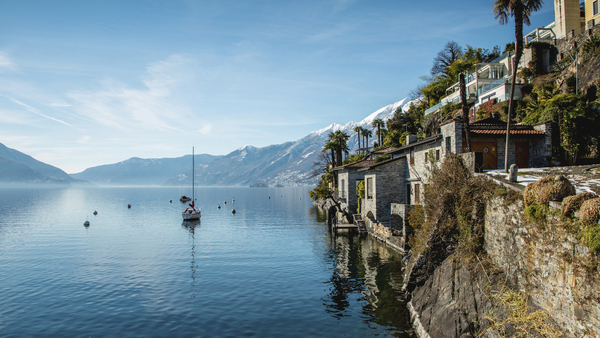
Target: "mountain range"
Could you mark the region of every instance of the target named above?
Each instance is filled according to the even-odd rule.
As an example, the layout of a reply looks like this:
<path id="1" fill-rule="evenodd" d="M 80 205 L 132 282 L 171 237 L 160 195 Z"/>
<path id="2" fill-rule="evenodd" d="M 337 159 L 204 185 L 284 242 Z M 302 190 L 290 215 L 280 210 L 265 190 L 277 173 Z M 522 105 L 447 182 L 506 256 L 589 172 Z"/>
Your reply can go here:
<path id="1" fill-rule="evenodd" d="M 86 183 L 75 179 L 60 169 L 37 160 L 30 156 L 13 149 L 7 147 L 0 143 L 0 183 L 4 184 L 13 183 L 38 183 L 64 185 L 64 186 L 82 184 Z"/>
<path id="2" fill-rule="evenodd" d="M 376 119 L 388 120 L 400 106 L 405 112 L 413 102 L 405 99 L 375 111 L 360 122 L 349 122 L 344 125 L 332 124 L 322 129 L 315 131 L 296 141 L 259 148 L 247 145 L 224 156 L 216 156 L 205 154 L 195 156 L 195 183 L 201 186 L 217 186 L 248 185 L 258 183 L 270 185 L 315 185 L 319 178 L 312 175 L 314 165 L 328 138 L 328 133 L 340 130 L 350 134 L 348 142 L 351 154 L 358 148 L 357 134 L 353 130 L 357 126 L 372 130 L 372 122 Z M 175 158 L 151 159 L 132 158 L 121 162 L 89 168 L 80 173 L 68 175 L 58 168 L 45 164 L 17 151 L 0 144 L 0 181 L 33 182 L 74 182 L 87 181 L 99 185 L 148 185 L 185 186 L 191 182 L 191 155 Z M 369 147 L 376 140 L 373 136 L 369 141 Z"/>

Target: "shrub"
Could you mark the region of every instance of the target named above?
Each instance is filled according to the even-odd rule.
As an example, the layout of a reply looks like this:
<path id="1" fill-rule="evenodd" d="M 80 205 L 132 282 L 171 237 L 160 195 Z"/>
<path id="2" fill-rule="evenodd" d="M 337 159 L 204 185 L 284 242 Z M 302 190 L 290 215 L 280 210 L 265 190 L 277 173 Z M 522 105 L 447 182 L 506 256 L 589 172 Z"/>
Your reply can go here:
<path id="1" fill-rule="evenodd" d="M 581 208 L 582 204 L 587 200 L 597 197 L 597 195 L 593 193 L 589 192 L 585 192 L 575 195 L 566 197 L 563 201 L 561 207 L 561 211 L 564 216 L 570 216 Z"/>
<path id="2" fill-rule="evenodd" d="M 575 188 L 570 181 L 561 175 L 562 176 L 549 176 L 526 186 L 524 193 L 524 201 L 526 206 L 536 203 L 542 205 L 548 205 L 548 201 L 561 201 L 566 197 L 576 194 Z"/>
<path id="3" fill-rule="evenodd" d="M 589 226 L 597 224 L 597 223 L 600 218 L 600 198 L 594 198 L 585 201 L 582 205 L 580 211 L 580 216 L 581 222 L 585 225 Z"/>

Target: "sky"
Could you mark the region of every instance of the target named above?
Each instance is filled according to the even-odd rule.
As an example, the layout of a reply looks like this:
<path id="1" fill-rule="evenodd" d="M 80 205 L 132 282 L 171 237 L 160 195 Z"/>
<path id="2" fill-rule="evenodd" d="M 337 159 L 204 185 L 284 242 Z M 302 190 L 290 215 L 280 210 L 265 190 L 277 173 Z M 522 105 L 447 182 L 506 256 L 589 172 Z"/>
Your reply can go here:
<path id="1" fill-rule="evenodd" d="M 493 0 L 431 1 L 398 0 L 244 1 L 139 0 L 15 1 L 0 1 L 0 143 L 73 174 L 87 168 L 122 161 L 132 157 L 149 158 L 181 157 L 191 152 L 224 155 L 246 145 L 259 147 L 297 140 L 332 123 L 345 124 L 350 121 L 360 121 L 378 109 L 408 97 L 410 92 L 423 83 L 422 77 L 428 75 L 434 58 L 448 41 L 489 49 L 514 41 L 514 21 L 503 26 L 493 17 Z M 554 21 L 553 2 L 546 0 L 542 9 L 531 16 L 532 25 L 524 29 L 524 34 Z"/>

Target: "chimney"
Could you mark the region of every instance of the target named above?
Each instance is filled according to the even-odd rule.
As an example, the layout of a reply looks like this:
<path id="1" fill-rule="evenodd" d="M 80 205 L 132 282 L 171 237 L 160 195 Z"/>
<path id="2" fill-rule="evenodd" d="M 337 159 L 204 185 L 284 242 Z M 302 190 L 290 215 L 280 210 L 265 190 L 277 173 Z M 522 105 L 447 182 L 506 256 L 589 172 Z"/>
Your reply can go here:
<path id="1" fill-rule="evenodd" d="M 406 145 L 408 145 L 417 141 L 417 136 L 415 135 L 407 135 L 406 138 Z"/>

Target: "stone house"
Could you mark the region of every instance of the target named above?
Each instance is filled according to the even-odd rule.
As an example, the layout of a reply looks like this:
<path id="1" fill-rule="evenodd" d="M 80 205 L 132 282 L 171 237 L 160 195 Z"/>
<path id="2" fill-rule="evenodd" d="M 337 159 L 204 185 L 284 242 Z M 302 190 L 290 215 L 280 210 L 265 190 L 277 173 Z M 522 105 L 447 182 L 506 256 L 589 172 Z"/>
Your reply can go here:
<path id="1" fill-rule="evenodd" d="M 365 160 L 337 167 L 332 169 L 336 178 L 337 186 L 337 199 L 343 209 L 350 215 L 357 213 L 359 202 L 359 198 L 357 192 L 357 187 L 360 182 L 364 180 L 364 172 L 360 171 L 360 170 L 368 167 L 374 164 L 374 160 Z"/>
<path id="2" fill-rule="evenodd" d="M 540 167 L 549 166 L 552 153 L 552 134 L 551 121 L 533 125 L 511 124 L 511 135 L 509 149 L 509 163 L 516 163 L 519 168 Z M 504 165 L 506 137 L 506 123 L 495 118 L 487 118 L 470 123 L 471 147 L 470 151 L 482 153 L 482 170 L 504 169 Z M 463 123 L 459 118 L 444 122 L 441 126 L 441 132 L 443 139 L 442 155 L 448 152 L 459 154 L 466 152 L 467 148 Z"/>

